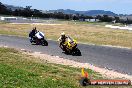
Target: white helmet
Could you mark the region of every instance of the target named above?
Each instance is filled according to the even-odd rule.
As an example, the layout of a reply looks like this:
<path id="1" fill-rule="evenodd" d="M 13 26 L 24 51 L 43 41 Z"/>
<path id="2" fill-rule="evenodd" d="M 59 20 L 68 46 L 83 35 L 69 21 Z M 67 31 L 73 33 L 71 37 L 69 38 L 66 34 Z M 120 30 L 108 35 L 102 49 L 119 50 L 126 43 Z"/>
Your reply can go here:
<path id="1" fill-rule="evenodd" d="M 61 34 L 62 36 L 66 34 L 64 33 L 63 31 Z"/>

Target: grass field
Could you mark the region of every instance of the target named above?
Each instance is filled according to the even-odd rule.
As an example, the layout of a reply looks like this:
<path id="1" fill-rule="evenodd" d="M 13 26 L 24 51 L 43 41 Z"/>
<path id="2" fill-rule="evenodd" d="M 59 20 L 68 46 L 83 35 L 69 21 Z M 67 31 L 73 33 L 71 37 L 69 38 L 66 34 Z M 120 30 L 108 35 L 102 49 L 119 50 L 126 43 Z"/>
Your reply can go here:
<path id="1" fill-rule="evenodd" d="M 45 62 L 43 63 L 39 63 L 39 59 L 37 62 L 35 62 L 37 58 L 34 58 L 30 56 L 21 54 L 21 53 L 13 49 L 1 48 L 0 49 L 0 57 L 1 55 L 0 62 L 0 88 L 4 88 L 2 87 L 9 88 L 29 88 L 65 88 L 78 88 L 80 87 L 78 81 L 79 78 L 81 74 L 80 69 L 68 67 L 68 66 L 59 65 L 53 64 L 49 64 Z M 86 70 L 91 74 L 94 74 L 94 78 L 100 78 L 101 76 L 94 72 L 90 70 Z"/>
<path id="2" fill-rule="evenodd" d="M 8 48 L 0 48 L 0 88 L 85 88 L 80 86 L 78 80 L 80 79 L 81 75 L 81 69 L 62 65 L 52 64 L 40 61 L 39 59 L 22 53 L 16 50 Z M 131 88 L 131 86 L 108 86 L 90 86 L 86 88 Z M 86 69 L 87 72 L 88 70 L 90 77 L 91 75 L 93 79 L 102 79 L 102 76 L 89 69 Z"/>
<path id="3" fill-rule="evenodd" d="M 57 40 L 57 39 L 60 35 L 61 32 L 64 32 L 70 36 L 71 36 L 77 40 L 78 42 L 89 43 L 100 45 L 110 45 L 119 46 L 128 47 L 132 48 L 132 31 L 122 30 L 114 30 L 107 28 L 103 27 L 105 26 L 100 26 L 105 24 L 107 23 L 98 24 L 100 23 L 95 23 L 77 22 L 72 22 L 68 21 L 64 22 L 64 20 L 61 25 L 41 25 L 19 24 L 14 24 L 4 23 L 0 23 L 0 34 L 16 35 L 23 36 L 27 37 L 29 32 L 35 26 L 36 26 L 38 30 L 45 32 L 47 38 L 50 39 Z"/>

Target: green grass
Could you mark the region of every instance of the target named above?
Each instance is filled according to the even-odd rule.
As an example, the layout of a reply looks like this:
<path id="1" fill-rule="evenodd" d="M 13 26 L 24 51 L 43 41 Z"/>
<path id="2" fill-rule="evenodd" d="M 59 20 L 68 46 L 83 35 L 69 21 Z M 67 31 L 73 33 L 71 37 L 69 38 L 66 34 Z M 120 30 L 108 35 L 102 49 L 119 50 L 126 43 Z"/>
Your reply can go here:
<path id="1" fill-rule="evenodd" d="M 35 62 L 35 58 L 33 58 L 31 56 L 21 54 L 21 53 L 13 49 L 10 49 L 0 48 L 0 84 L 0 88 L 6 87 L 9 88 L 18 88 L 16 87 L 25 88 L 58 88 L 72 88 L 81 87 L 78 85 L 78 81 L 80 74 L 80 69 L 68 67 L 68 66 L 59 65 L 53 64 L 43 63 Z M 87 70 L 91 73 L 90 74 L 94 73 L 95 75 L 95 72 L 90 71 L 92 70 Z M 99 78 L 100 76 L 101 75 L 96 75 L 95 78 Z M 31 57 L 32 59 L 31 61 Z"/>
<path id="2" fill-rule="evenodd" d="M 0 88 L 84 88 L 80 86 L 78 80 L 80 79 L 81 75 L 80 69 L 62 65 L 52 64 L 44 62 L 37 58 L 34 58 L 31 56 L 23 54 L 20 52 L 16 50 L 8 48 L 0 48 Z M 87 72 L 88 70 L 90 77 L 91 75 L 93 79 L 102 79 L 102 76 L 99 74 L 89 69 L 86 69 Z M 119 88 L 115 86 L 113 86 L 107 87 L 107 86 L 91 86 L 86 88 Z M 130 88 L 129 86 L 127 87 L 125 87 L 126 88 Z M 124 87 L 119 87 L 122 88 L 125 88 Z"/>

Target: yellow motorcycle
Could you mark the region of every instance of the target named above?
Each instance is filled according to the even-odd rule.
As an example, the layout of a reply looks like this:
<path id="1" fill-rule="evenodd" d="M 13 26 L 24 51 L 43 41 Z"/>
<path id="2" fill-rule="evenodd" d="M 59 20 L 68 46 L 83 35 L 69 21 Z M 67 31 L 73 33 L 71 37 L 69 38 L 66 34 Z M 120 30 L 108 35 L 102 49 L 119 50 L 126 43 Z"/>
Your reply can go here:
<path id="1" fill-rule="evenodd" d="M 67 54 L 71 54 L 77 56 L 81 56 L 81 53 L 77 46 L 77 41 L 68 36 L 67 36 L 66 40 L 62 45 L 61 43 L 60 48 Z"/>

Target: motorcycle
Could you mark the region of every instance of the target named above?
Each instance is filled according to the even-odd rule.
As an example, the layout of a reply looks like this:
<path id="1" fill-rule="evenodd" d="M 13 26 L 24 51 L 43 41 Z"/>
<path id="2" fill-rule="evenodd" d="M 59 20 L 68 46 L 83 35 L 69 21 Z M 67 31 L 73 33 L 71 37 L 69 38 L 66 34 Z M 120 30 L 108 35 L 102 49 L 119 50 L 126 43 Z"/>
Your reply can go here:
<path id="1" fill-rule="evenodd" d="M 44 36 L 44 33 L 40 32 L 38 32 L 34 35 L 36 36 L 31 36 L 29 33 L 29 38 L 31 43 L 33 44 L 34 43 L 37 45 L 48 46 L 48 42 L 46 40 Z"/>
<path id="2" fill-rule="evenodd" d="M 70 54 L 76 56 L 81 56 L 81 53 L 77 46 L 77 41 L 68 36 L 66 40 L 63 44 L 60 44 L 60 48 L 67 54 Z"/>

